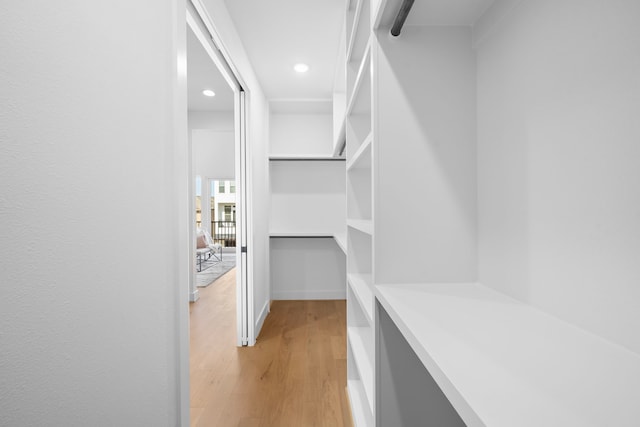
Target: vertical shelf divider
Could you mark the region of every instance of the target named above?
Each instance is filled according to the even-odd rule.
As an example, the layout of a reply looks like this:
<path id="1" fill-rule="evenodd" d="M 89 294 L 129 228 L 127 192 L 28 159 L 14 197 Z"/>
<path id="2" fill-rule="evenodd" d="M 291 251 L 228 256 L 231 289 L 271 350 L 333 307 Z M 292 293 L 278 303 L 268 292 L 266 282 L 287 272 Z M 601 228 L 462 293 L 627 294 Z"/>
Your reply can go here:
<path id="1" fill-rule="evenodd" d="M 375 320 L 373 314 L 373 251 L 374 231 L 372 195 L 373 159 L 372 94 L 372 7 L 378 5 L 371 0 L 352 0 L 347 13 L 347 21 L 345 25 L 348 30 L 345 53 L 346 75 L 346 112 L 345 129 L 347 166 L 346 170 L 347 240 L 347 359 L 347 387 L 354 424 L 358 427 L 374 426 L 375 414 Z"/>

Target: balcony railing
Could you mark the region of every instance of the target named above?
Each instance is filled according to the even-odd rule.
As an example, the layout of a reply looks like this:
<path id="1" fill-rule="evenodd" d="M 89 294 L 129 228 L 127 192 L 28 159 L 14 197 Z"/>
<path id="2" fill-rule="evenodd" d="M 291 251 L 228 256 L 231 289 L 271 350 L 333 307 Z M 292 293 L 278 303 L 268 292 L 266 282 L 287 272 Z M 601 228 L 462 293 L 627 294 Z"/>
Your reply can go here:
<path id="1" fill-rule="evenodd" d="M 224 247 L 236 247 L 236 221 L 211 221 L 211 234 L 213 238 L 215 243 L 219 243 Z"/>

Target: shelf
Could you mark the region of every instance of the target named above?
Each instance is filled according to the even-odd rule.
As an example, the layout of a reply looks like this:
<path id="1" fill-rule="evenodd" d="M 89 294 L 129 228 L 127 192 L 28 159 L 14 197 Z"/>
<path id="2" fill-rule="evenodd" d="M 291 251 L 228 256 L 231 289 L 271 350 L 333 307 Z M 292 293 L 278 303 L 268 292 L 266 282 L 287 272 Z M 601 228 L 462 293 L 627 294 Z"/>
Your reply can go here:
<path id="1" fill-rule="evenodd" d="M 370 407 L 369 409 L 363 383 L 359 380 L 347 380 L 347 387 L 354 427 L 368 427 L 373 426 L 373 418 Z"/>
<path id="2" fill-rule="evenodd" d="M 277 238 L 334 238 L 334 235 L 332 233 L 312 232 L 270 232 L 268 237 Z"/>
<path id="3" fill-rule="evenodd" d="M 347 242 L 346 235 L 337 233 L 333 235 L 333 236 L 337 244 L 346 255 L 347 252 Z"/>
<path id="4" fill-rule="evenodd" d="M 373 315 L 373 304 L 372 275 L 368 274 L 348 274 L 347 276 L 348 282 L 364 312 L 366 315 L 370 325 L 373 325 L 374 318 Z"/>
<path id="5" fill-rule="evenodd" d="M 346 57 L 347 63 L 351 56 L 357 33 L 357 29 L 360 19 L 361 12 L 362 6 L 364 0 L 357 0 L 354 13 L 352 22 L 346 22 L 349 29 L 349 36 L 347 42 L 346 53 Z"/>
<path id="6" fill-rule="evenodd" d="M 358 53 L 358 50 L 361 46 L 361 41 L 363 37 L 368 38 L 368 34 L 370 33 L 370 5 L 369 0 L 358 0 L 356 6 L 354 15 L 351 23 L 348 41 L 346 48 L 346 62 L 349 63 L 354 57 Z"/>
<path id="7" fill-rule="evenodd" d="M 339 126 L 340 126 L 338 133 L 337 139 L 334 143 L 334 147 L 333 156 L 338 157 L 343 149 L 346 143 L 346 114 L 341 117 Z"/>
<path id="8" fill-rule="evenodd" d="M 358 220 L 369 220 L 372 216 L 372 183 L 371 168 L 356 168 L 348 171 L 346 183 L 347 211 L 347 218 Z"/>
<path id="9" fill-rule="evenodd" d="M 354 110 L 355 105 L 364 80 L 370 79 L 370 41 L 368 41 L 365 50 L 365 54 L 359 67 L 353 86 L 353 88 L 349 94 L 349 99 L 348 97 L 347 104 L 346 115 L 348 116 L 352 114 Z M 365 88 L 368 90 L 371 88 Z"/>
<path id="10" fill-rule="evenodd" d="M 365 220 L 347 219 L 347 226 L 369 235 L 373 235 L 373 224 L 372 220 Z"/>
<path id="11" fill-rule="evenodd" d="M 269 159 L 271 161 L 343 161 L 347 160 L 343 157 L 329 156 L 270 156 Z"/>
<path id="12" fill-rule="evenodd" d="M 368 327 L 347 327 L 347 333 L 348 337 L 363 387 L 370 408 L 374 408 L 373 384 L 374 380 L 373 376 L 374 374 L 372 360 L 374 354 L 374 350 L 372 340 L 373 339 L 372 328 Z"/>
<path id="13" fill-rule="evenodd" d="M 333 238 L 340 249 L 346 254 L 347 251 L 346 246 L 346 239 L 345 235 L 341 234 L 324 233 L 310 232 L 270 232 L 269 235 L 270 238 Z"/>
<path id="14" fill-rule="evenodd" d="M 383 285 L 375 287 L 376 297 L 415 353 L 461 417 L 468 426 L 530 426 L 557 425 L 561 426 L 636 425 L 640 415 L 640 406 L 636 403 L 640 392 L 640 355 L 632 352 L 482 285 L 473 283 Z"/>
<path id="15" fill-rule="evenodd" d="M 347 170 L 362 168 L 371 168 L 371 147 L 373 138 L 373 134 L 371 131 L 369 134 L 353 156 L 347 163 Z"/>
<path id="16" fill-rule="evenodd" d="M 364 233 L 354 228 L 347 227 L 347 235 L 348 239 L 347 274 L 372 274 L 372 235 Z"/>
<path id="17" fill-rule="evenodd" d="M 378 3 L 375 9 L 374 13 L 373 24 L 372 26 L 375 31 L 383 24 L 383 22 L 389 25 L 389 21 L 388 17 L 391 10 L 397 11 L 399 7 L 400 0 L 378 0 Z"/>

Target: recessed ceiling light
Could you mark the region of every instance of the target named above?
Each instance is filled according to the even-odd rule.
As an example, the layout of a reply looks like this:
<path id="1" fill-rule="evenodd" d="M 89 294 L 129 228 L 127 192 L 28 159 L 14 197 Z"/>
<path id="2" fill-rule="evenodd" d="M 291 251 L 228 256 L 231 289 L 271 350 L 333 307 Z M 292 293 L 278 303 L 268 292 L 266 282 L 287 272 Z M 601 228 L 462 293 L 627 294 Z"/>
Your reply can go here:
<path id="1" fill-rule="evenodd" d="M 308 71 L 309 70 L 309 66 L 307 64 L 301 63 L 297 63 L 299 64 L 294 65 L 294 70 L 299 73 L 304 73 Z"/>
<path id="2" fill-rule="evenodd" d="M 204 89 L 202 93 L 206 96 L 209 97 L 213 97 L 215 96 L 215 92 L 209 89 Z"/>

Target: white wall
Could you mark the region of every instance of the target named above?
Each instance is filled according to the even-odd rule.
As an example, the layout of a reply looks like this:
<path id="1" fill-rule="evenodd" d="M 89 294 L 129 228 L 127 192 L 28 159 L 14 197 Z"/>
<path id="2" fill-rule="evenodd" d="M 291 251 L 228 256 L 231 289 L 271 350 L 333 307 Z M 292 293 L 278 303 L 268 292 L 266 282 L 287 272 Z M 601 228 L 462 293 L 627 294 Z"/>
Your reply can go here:
<path id="1" fill-rule="evenodd" d="M 224 180 L 235 180 L 235 133 L 232 131 L 220 131 L 205 129 L 197 129 L 192 131 L 191 135 L 192 139 L 194 160 L 194 173 L 199 176 Z M 207 183 L 203 181 L 203 188 L 207 188 Z"/>
<path id="2" fill-rule="evenodd" d="M 187 204 L 178 191 L 186 188 L 186 98 L 179 95 L 176 62 L 179 52 L 184 60 L 186 30 L 183 2 L 117 1 L 107 2 L 1 2 L 0 7 L 0 105 L 0 280 L 2 287 L 0 302 L 0 425 L 82 426 L 95 425 L 134 425 L 177 426 L 180 421 L 178 331 L 180 305 L 186 313 Z M 186 93 L 183 74 L 180 87 Z M 174 116 L 174 108 L 184 116 Z"/>
<path id="3" fill-rule="evenodd" d="M 380 48 L 373 52 L 373 61 L 378 64 L 377 77 L 378 96 L 375 100 L 374 151 L 374 223 L 376 240 L 386 244 L 375 246 L 375 279 L 377 283 L 404 283 L 470 281 L 476 280 L 476 229 L 475 108 L 475 56 L 471 46 L 471 31 L 464 27 L 410 27 L 403 28 L 402 37 L 393 38 L 385 31 L 378 35 Z"/>
<path id="4" fill-rule="evenodd" d="M 478 50 L 478 157 L 480 254 L 479 277 L 482 282 L 625 346 L 636 352 L 640 352 L 640 207 L 640 166 L 640 123 L 637 116 L 640 108 L 640 3 L 622 0 L 524 0 L 482 37 Z"/>
<path id="5" fill-rule="evenodd" d="M 268 211 L 269 201 L 269 179 L 268 156 L 269 126 L 269 107 L 234 25 L 223 0 L 202 0 L 215 23 L 225 49 L 231 54 L 233 62 L 245 83 L 248 94 L 248 122 L 247 137 L 249 148 L 249 154 L 252 165 L 249 178 L 252 184 L 252 191 L 250 195 L 252 202 L 252 212 L 250 212 L 251 233 L 253 241 L 248 254 L 249 258 L 249 270 L 250 280 L 254 289 L 252 318 L 258 332 L 266 315 L 270 299 L 269 290 L 269 244 L 268 229 L 269 217 L 264 213 Z"/>
<path id="6" fill-rule="evenodd" d="M 345 218 L 345 161 L 271 161 L 271 186 L 270 232 L 320 233 L 344 233 L 346 227 Z"/>
<path id="7" fill-rule="evenodd" d="M 188 111 L 188 123 L 190 132 L 196 129 L 205 129 L 221 131 L 234 131 L 234 112 L 203 111 Z"/>
<path id="8" fill-rule="evenodd" d="M 273 287 L 272 294 L 274 300 L 321 299 L 346 299 L 346 257 L 333 238 L 271 238 L 271 282 Z"/>
<path id="9" fill-rule="evenodd" d="M 333 118 L 331 114 L 271 114 L 270 119 L 270 155 L 308 155 L 331 156 L 333 149 Z"/>

